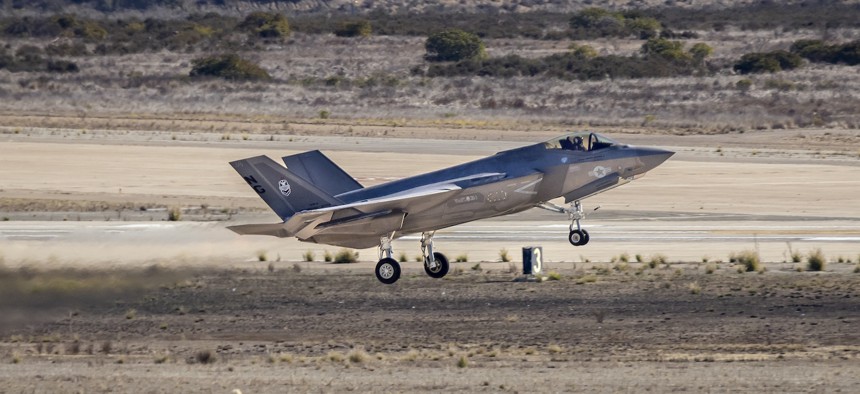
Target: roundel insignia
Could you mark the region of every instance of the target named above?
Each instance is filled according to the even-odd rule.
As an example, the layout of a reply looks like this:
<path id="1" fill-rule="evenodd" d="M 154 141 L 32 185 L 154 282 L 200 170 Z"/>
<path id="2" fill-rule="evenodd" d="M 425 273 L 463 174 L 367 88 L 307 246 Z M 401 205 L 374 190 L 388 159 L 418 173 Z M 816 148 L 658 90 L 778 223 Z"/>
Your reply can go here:
<path id="1" fill-rule="evenodd" d="M 597 166 L 588 174 L 596 178 L 602 178 L 608 175 L 610 168 L 605 167 L 601 166 Z"/>
<path id="2" fill-rule="evenodd" d="M 287 196 L 291 195 L 291 187 L 287 180 L 282 178 L 279 182 L 278 186 L 280 191 L 282 195 Z"/>

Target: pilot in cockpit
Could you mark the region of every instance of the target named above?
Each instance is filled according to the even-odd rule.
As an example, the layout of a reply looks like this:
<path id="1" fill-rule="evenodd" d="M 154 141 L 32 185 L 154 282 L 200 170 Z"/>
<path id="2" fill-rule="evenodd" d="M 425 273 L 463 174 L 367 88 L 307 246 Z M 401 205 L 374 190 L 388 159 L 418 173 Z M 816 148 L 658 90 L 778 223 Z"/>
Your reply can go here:
<path id="1" fill-rule="evenodd" d="M 578 136 L 574 136 L 572 137 L 564 138 L 559 141 L 562 149 L 569 150 L 582 151 L 584 150 L 582 137 Z"/>

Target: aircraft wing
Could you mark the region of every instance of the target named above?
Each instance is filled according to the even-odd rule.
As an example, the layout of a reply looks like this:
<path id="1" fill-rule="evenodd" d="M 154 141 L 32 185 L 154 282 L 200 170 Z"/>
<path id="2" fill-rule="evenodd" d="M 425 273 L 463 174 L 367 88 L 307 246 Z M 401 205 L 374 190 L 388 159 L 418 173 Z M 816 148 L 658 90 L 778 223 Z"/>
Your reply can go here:
<path id="1" fill-rule="evenodd" d="M 379 243 L 379 236 L 399 230 L 408 212 L 418 211 L 441 204 L 464 187 L 504 178 L 505 174 L 499 173 L 484 173 L 426 185 L 392 194 L 355 202 L 317 209 L 298 212 L 283 223 L 269 224 L 254 224 L 227 227 L 240 234 L 252 234 L 285 237 L 295 236 L 301 240 L 357 248 L 365 248 L 375 246 Z"/>

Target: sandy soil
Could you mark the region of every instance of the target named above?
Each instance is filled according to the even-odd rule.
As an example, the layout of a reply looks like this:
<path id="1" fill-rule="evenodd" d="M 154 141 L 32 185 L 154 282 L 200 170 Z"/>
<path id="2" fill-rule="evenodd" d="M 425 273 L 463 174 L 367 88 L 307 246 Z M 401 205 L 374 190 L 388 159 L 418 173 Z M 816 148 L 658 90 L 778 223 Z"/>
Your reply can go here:
<path id="1" fill-rule="evenodd" d="M 65 298 L 46 305 L 39 293 L 4 291 L 3 316 L 29 316 L 6 330 L 0 349 L 0 385 L 4 392 L 36 391 L 191 392 L 375 391 L 400 392 L 452 390 L 530 392 L 682 391 L 849 392 L 859 383 L 856 366 L 860 358 L 860 337 L 854 328 L 860 319 L 860 276 L 839 270 L 822 274 L 793 272 L 773 265 L 767 274 L 739 274 L 724 265 L 711 274 L 696 266 L 649 269 L 635 263 L 611 269 L 582 265 L 575 270 L 557 270 L 561 280 L 538 283 L 511 283 L 514 274 L 501 270 L 474 271 L 461 265 L 445 280 L 433 280 L 413 270 L 395 286 L 383 286 L 363 273 L 317 267 L 299 272 L 285 263 L 273 271 L 239 270 L 158 275 L 152 272 L 134 275 L 152 279 L 152 288 L 79 301 L 74 290 L 42 289 Z M 54 273 L 5 274 L 30 285 Z"/>
<path id="2" fill-rule="evenodd" d="M 448 390 L 538 392 L 675 391 L 848 392 L 858 385 L 859 338 L 855 327 L 860 318 L 856 239 L 860 235 L 860 167 L 855 153 L 840 138 L 857 138 L 856 132 L 791 132 L 794 139 L 819 141 L 810 146 L 787 145 L 764 133 L 739 142 L 736 135 L 679 137 L 658 134 L 618 135 L 619 140 L 669 147 L 680 153 L 644 178 L 585 202 L 603 207 L 587 223 L 595 224 L 595 250 L 565 254 L 563 238 L 545 242 L 553 257 L 548 267 L 561 279 L 538 283 L 514 283 L 516 264 L 494 262 L 501 247 L 515 252 L 525 241 L 519 238 L 462 239 L 453 228 L 447 246 L 450 257 L 468 251 L 470 262 L 457 264 L 448 279 L 430 280 L 412 263 L 396 286 L 381 286 L 370 273 L 375 250 L 361 251 L 362 263 L 348 266 L 298 262 L 308 248 L 321 256 L 323 249 L 293 241 L 234 236 L 222 228 L 227 223 L 275 220 L 225 162 L 262 153 L 275 157 L 317 147 L 367 185 L 466 161 L 521 144 L 515 141 L 451 141 L 448 134 L 378 138 L 360 134 L 337 135 L 334 128 L 317 136 L 250 134 L 248 139 L 193 133 L 174 140 L 171 132 L 62 131 L 31 128 L 0 140 L 0 215 L 11 220 L 0 228 L 0 351 L 0 392 L 134 392 L 433 391 Z M 793 245 L 804 252 L 819 247 L 832 259 L 824 273 L 797 272 L 804 264 L 782 263 L 791 242 L 765 240 L 766 236 L 845 237 L 848 241 L 807 240 Z M 727 260 L 728 253 L 760 247 L 767 271 L 741 274 Z M 466 228 L 486 232 L 488 227 L 518 224 L 566 226 L 565 218 L 531 213 Z M 670 255 L 670 264 L 647 269 L 632 257 L 637 253 Z M 195 221 L 166 225 L 164 207 L 182 206 Z M 708 242 L 670 240 L 671 235 L 710 227 Z M 658 241 L 635 241 L 623 234 L 641 229 L 670 233 Z M 413 239 L 394 245 L 412 257 L 418 252 Z M 21 230 L 35 230 L 40 239 L 21 240 Z M 627 251 L 630 263 L 608 260 Z M 273 263 L 254 261 L 261 249 Z M 841 254 L 853 261 L 848 264 L 831 261 Z M 719 234 L 738 238 L 734 242 L 715 240 Z M 111 226 L 128 222 L 128 233 Z M 162 268 L 127 270 L 156 263 Z"/>

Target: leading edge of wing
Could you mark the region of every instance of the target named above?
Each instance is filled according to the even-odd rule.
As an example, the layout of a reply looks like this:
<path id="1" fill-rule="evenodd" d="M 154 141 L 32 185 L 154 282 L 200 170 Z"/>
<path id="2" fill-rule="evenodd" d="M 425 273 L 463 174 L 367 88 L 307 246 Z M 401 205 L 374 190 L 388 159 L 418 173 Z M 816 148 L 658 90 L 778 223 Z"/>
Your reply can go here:
<path id="1" fill-rule="evenodd" d="M 503 179 L 506 173 L 481 173 L 473 175 L 447 180 L 440 182 L 425 185 L 395 193 L 375 198 L 367 199 L 341 205 L 334 206 L 300 212 L 297 215 L 308 213 L 320 213 L 339 210 L 340 209 L 353 208 L 384 203 L 412 199 L 451 191 L 460 190 L 466 187 L 471 187 L 497 180 Z"/>

